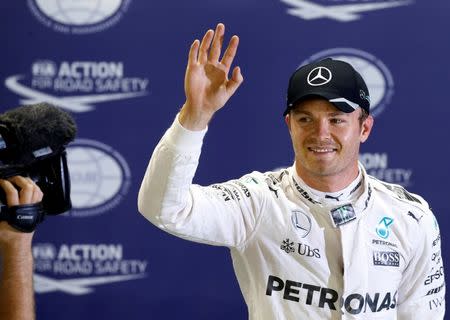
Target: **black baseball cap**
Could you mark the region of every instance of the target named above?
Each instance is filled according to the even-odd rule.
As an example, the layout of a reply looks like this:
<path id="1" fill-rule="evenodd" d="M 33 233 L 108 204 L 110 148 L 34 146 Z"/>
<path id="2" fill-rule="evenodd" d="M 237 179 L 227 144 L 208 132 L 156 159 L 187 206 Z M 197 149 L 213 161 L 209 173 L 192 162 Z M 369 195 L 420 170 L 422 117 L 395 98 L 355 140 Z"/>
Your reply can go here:
<path id="1" fill-rule="evenodd" d="M 340 60 L 329 58 L 313 62 L 297 69 L 290 78 L 287 93 L 287 108 L 283 114 L 284 116 L 301 101 L 309 97 L 318 96 L 323 98 L 334 104 L 340 110 L 347 113 L 352 112 L 360 107 L 370 114 L 370 98 L 367 86 L 361 75 L 348 63 Z"/>

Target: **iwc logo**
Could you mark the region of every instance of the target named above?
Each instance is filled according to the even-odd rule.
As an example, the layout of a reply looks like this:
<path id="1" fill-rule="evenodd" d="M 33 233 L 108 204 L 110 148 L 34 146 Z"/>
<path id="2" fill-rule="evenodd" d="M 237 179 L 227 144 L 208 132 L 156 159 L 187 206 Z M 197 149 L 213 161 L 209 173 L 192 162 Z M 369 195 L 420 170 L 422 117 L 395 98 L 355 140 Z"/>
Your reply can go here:
<path id="1" fill-rule="evenodd" d="M 68 160 L 71 182 L 71 196 L 73 208 L 65 215 L 76 217 L 82 217 L 98 215 L 111 210 L 121 202 L 128 192 L 131 181 L 130 169 L 127 163 L 121 155 L 111 147 L 97 141 L 85 139 L 78 139 L 67 148 Z"/>
<path id="2" fill-rule="evenodd" d="M 41 23 L 55 31 L 70 34 L 82 34 L 98 32 L 102 31 L 116 24 L 127 10 L 131 0 L 27 0 L 28 5 L 32 13 Z"/>
<path id="3" fill-rule="evenodd" d="M 344 61 L 351 64 L 361 75 L 365 81 L 368 87 L 370 96 L 370 106 L 371 114 L 376 117 L 390 104 L 394 91 L 394 82 L 391 73 L 384 63 L 374 56 L 369 53 L 353 48 L 333 48 L 316 53 L 300 64 L 303 65 L 318 60 L 330 57 L 336 59 Z M 325 78 L 327 76 L 322 73 Z"/>

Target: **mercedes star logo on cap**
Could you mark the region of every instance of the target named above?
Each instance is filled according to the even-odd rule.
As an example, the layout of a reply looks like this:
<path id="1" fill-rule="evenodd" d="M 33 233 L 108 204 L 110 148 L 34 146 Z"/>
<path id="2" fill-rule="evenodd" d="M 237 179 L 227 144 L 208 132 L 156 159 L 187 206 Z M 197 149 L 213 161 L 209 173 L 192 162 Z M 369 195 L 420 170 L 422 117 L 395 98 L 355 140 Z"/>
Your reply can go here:
<path id="1" fill-rule="evenodd" d="M 317 67 L 310 71 L 310 72 L 307 77 L 307 81 L 309 85 L 314 86 L 320 86 L 325 84 L 329 82 L 332 78 L 332 74 L 330 70 L 328 68 L 324 67 Z"/>

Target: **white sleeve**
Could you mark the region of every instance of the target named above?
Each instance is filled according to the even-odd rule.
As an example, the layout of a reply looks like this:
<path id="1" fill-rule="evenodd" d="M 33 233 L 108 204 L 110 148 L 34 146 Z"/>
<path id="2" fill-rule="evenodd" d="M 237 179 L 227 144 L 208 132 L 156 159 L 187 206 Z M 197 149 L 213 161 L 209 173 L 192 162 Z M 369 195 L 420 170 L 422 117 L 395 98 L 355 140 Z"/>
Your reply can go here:
<path id="1" fill-rule="evenodd" d="M 156 147 L 154 151 L 139 190 L 138 201 L 138 208 L 145 218 L 158 227 L 170 233 L 189 240 L 211 244 L 232 247 L 241 246 L 253 231 L 257 223 L 257 217 L 261 211 L 261 193 L 255 187 L 248 184 L 244 181 L 235 180 L 206 187 L 192 184 L 193 179 L 201 152 L 201 148 L 206 129 L 202 131 L 191 131 L 182 127 L 177 117 L 172 125 L 166 132 Z"/>
<path id="2" fill-rule="evenodd" d="M 441 252 L 440 234 L 438 224 L 432 212 L 428 211 L 420 220 L 418 224 L 418 231 L 416 237 L 416 246 L 414 255 L 404 274 L 399 291 L 399 301 L 398 308 L 399 320 L 440 320 L 444 319 L 445 307 L 445 287 L 444 270 Z"/>

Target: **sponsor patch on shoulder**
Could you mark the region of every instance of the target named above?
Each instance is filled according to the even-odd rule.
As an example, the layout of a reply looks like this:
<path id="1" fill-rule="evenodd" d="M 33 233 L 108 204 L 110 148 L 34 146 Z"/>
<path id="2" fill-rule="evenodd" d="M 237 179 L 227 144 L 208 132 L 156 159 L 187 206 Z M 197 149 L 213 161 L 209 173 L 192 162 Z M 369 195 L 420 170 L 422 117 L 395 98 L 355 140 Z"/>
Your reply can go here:
<path id="1" fill-rule="evenodd" d="M 382 266 L 399 267 L 400 260 L 400 256 L 398 252 L 392 251 L 374 251 L 373 254 L 373 264 L 376 266 Z"/>

